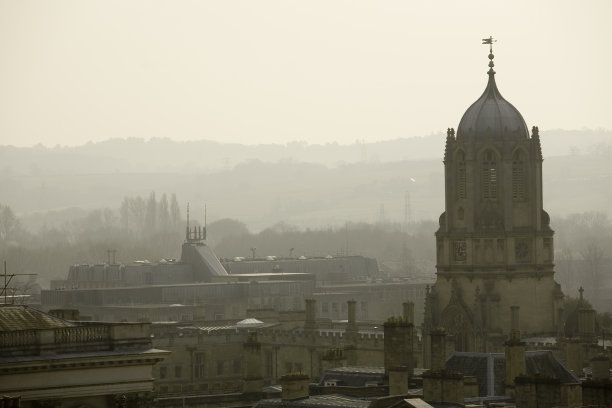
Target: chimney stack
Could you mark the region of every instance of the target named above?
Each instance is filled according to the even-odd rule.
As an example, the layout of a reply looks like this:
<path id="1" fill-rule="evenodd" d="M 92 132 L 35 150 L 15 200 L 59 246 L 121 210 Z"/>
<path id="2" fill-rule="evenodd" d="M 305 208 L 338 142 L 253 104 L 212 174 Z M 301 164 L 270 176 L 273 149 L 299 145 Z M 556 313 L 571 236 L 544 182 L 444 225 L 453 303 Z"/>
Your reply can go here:
<path id="1" fill-rule="evenodd" d="M 414 328 L 413 324 L 409 323 L 402 318 L 390 318 L 384 324 L 384 362 L 385 374 L 389 376 L 389 369 L 397 367 L 403 367 L 409 372 L 409 376 L 412 376 L 415 363 L 413 353 L 413 338 Z"/>
<path id="2" fill-rule="evenodd" d="M 358 331 L 356 320 L 356 301 L 352 299 L 347 302 L 348 304 L 348 315 L 346 331 L 347 339 L 350 343 L 354 343 L 357 337 Z"/>
<path id="3" fill-rule="evenodd" d="M 263 385 L 262 367 L 261 348 L 261 344 L 258 340 L 257 332 L 250 332 L 245 343 L 243 344 L 244 354 L 244 374 L 243 393 L 258 393 L 262 391 Z"/>
<path id="4" fill-rule="evenodd" d="M 521 341 L 520 331 L 517 329 L 518 325 L 518 318 L 519 306 L 511 306 L 512 320 L 512 331 L 508 340 L 505 344 L 506 383 L 505 391 L 506 395 L 515 396 L 515 378 L 526 373 L 525 347 L 525 343 Z"/>
<path id="5" fill-rule="evenodd" d="M 610 359 L 602 353 L 595 357 L 590 360 L 592 372 L 592 380 L 597 381 L 606 380 L 610 380 L 610 367 L 611 369 Z"/>
<path id="6" fill-rule="evenodd" d="M 403 309 L 403 316 L 405 320 L 409 323 L 414 324 L 414 302 L 410 301 L 409 301 L 402 303 Z"/>
<path id="7" fill-rule="evenodd" d="M 306 311 L 305 330 L 310 331 L 314 331 L 316 328 L 316 300 L 311 298 L 305 299 Z"/>
<path id="8" fill-rule="evenodd" d="M 520 307 L 518 306 L 511 306 L 511 332 L 518 332 L 520 331 L 519 326 L 519 315 Z"/>
<path id="9" fill-rule="evenodd" d="M 431 370 L 441 370 L 445 369 L 446 355 L 446 331 L 442 328 L 438 328 L 433 330 L 430 334 L 431 340 Z"/>

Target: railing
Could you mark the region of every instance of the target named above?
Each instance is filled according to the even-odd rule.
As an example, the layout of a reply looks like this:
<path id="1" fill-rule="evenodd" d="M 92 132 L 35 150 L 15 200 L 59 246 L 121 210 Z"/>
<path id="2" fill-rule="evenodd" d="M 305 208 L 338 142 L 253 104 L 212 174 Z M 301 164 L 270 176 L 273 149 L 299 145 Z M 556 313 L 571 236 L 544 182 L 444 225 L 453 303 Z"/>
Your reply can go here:
<path id="1" fill-rule="evenodd" d="M 51 347 L 57 351 L 64 350 L 67 345 L 70 348 L 76 345 L 80 347 L 91 345 L 98 350 L 101 344 L 107 348 L 111 348 L 111 334 L 109 326 L 80 326 L 74 327 L 59 328 L 47 330 L 30 330 L 10 331 L 0 332 L 0 355 L 3 354 L 3 349 L 6 353 L 29 355 L 42 347 L 47 348 Z"/>
<path id="2" fill-rule="evenodd" d="M 0 348 L 13 347 L 32 345 L 37 343 L 37 332 L 34 330 L 25 330 L 23 331 L 12 331 L 0 332 Z"/>
<path id="3" fill-rule="evenodd" d="M 110 339 L 110 330 L 109 326 L 94 326 L 86 327 L 81 326 L 79 327 L 72 327 L 55 329 L 55 344 L 77 343 L 81 343 L 105 341 Z"/>

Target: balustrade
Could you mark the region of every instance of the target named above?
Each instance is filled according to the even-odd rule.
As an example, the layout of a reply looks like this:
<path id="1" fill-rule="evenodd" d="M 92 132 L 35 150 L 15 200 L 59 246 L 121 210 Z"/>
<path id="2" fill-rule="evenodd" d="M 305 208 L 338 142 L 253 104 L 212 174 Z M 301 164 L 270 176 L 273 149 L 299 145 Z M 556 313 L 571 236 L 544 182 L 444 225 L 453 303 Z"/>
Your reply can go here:
<path id="1" fill-rule="evenodd" d="M 61 328 L 55 330 L 55 344 L 78 343 L 105 341 L 110 339 L 109 326 L 80 326 L 78 327 Z"/>

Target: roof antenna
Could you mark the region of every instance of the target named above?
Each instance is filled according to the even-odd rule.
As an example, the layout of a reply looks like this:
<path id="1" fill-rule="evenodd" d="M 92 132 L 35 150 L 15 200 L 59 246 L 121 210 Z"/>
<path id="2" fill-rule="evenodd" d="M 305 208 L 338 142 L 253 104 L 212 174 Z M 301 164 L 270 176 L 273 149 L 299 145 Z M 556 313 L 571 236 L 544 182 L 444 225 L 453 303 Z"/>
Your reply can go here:
<path id="1" fill-rule="evenodd" d="M 4 284 L 0 293 L 0 296 L 4 295 L 4 305 L 8 305 L 8 291 L 12 289 L 11 299 L 11 303 L 14 304 L 15 302 L 16 292 L 15 288 L 10 288 L 9 285 L 12 279 L 16 276 L 35 276 L 38 274 L 28 273 L 15 273 L 7 274 L 7 263 L 5 259 L 4 264 L 4 274 L 0 276 L 4 276 Z"/>
<path id="2" fill-rule="evenodd" d="M 190 229 L 189 208 L 189 201 L 187 204 L 187 217 L 186 234 L 186 241 L 190 241 Z"/>

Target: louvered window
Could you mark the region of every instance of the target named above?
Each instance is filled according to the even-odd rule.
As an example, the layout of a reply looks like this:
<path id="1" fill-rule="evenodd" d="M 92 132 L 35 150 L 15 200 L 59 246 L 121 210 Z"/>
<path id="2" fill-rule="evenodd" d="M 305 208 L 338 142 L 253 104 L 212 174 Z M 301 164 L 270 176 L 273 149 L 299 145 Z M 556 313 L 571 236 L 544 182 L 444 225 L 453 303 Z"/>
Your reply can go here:
<path id="1" fill-rule="evenodd" d="M 521 151 L 516 151 L 513 156 L 512 167 L 512 196 L 514 201 L 520 201 L 525 200 L 526 196 L 525 191 L 525 170 L 524 155 Z"/>
<path id="2" fill-rule="evenodd" d="M 481 186 L 482 196 L 483 199 L 492 200 L 497 200 L 497 177 L 496 156 L 493 151 L 487 150 L 484 155 L 482 165 L 482 182 Z"/>
<path id="3" fill-rule="evenodd" d="M 461 151 L 457 156 L 457 199 L 466 199 L 466 170 L 464 154 Z"/>

